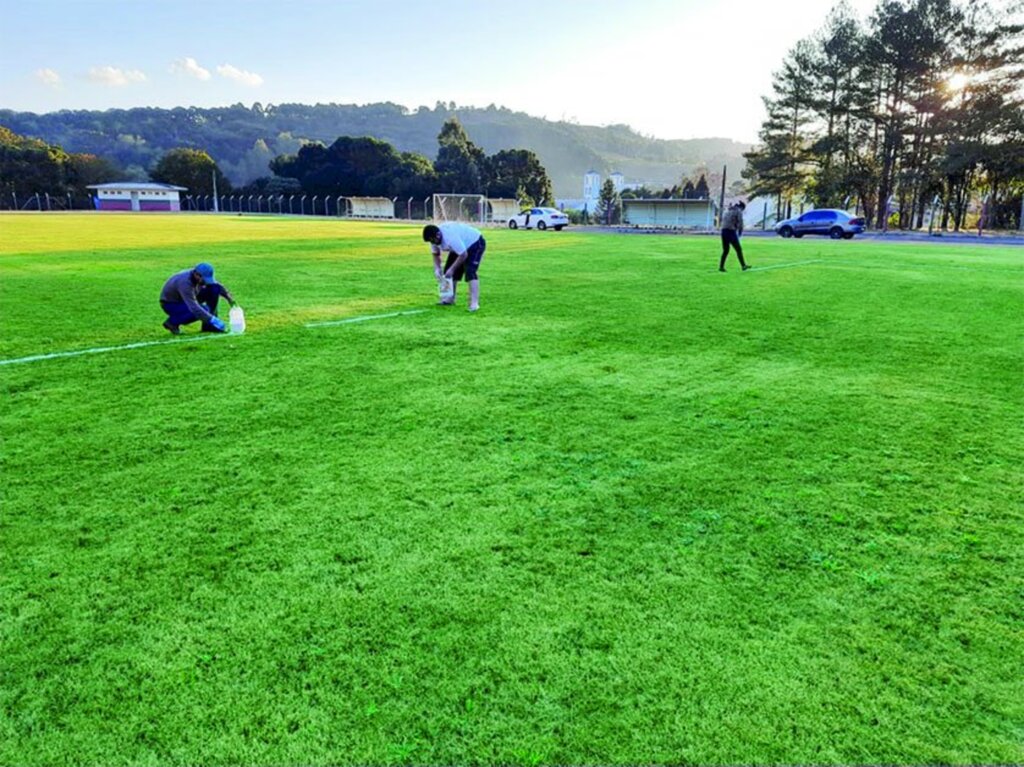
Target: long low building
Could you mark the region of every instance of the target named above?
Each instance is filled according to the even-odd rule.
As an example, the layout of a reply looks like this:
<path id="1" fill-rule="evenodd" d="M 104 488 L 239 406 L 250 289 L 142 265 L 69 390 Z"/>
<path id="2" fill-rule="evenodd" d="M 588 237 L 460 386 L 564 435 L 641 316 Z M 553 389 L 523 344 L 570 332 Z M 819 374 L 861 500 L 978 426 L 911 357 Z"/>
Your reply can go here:
<path id="1" fill-rule="evenodd" d="M 139 211 L 143 212 L 160 211 L 180 211 L 180 194 L 188 188 L 168 184 L 145 182 L 111 182 L 86 187 L 95 191 L 94 203 L 97 210 L 110 211 Z"/>
<path id="2" fill-rule="evenodd" d="M 715 226 L 717 205 L 710 199 L 637 199 L 623 198 L 623 223 L 630 226 L 664 228 L 709 229 Z"/>

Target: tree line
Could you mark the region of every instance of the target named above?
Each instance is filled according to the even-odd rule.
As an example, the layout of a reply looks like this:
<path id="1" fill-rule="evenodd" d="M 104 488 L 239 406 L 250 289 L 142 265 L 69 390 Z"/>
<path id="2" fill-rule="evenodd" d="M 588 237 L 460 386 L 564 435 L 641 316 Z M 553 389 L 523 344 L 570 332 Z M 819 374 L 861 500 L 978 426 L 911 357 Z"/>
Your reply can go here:
<path id="1" fill-rule="evenodd" d="M 455 116 L 446 120 L 438 137 L 438 153 L 435 162 L 416 152 L 398 152 L 390 143 L 369 137 L 340 137 L 329 146 L 314 141 L 304 142 L 295 153 L 274 156 L 267 169 L 273 173 L 236 189 L 206 150 L 185 147 L 172 149 L 159 158 L 147 174 L 150 180 L 186 187 L 191 195 L 206 195 L 217 194 L 242 193 L 277 194 L 300 193 L 349 196 L 424 197 L 436 192 L 482 193 L 490 197 L 517 198 L 525 204 L 553 203 L 552 183 L 535 152 L 515 148 L 487 155 L 474 144 Z M 125 172 L 115 161 L 90 154 L 69 154 L 57 145 L 18 135 L 0 125 L 0 192 L 5 193 L 0 205 L 7 207 L 42 191 L 59 198 L 66 195 L 89 196 L 88 185 L 112 181 L 147 180 Z"/>
<path id="2" fill-rule="evenodd" d="M 48 144 L 41 140 L 16 134 L 4 126 L 0 126 L 0 202 L 3 207 L 20 207 L 34 194 L 46 192 L 62 200 L 68 195 L 87 195 L 86 186 L 117 179 L 118 166 L 109 160 L 89 153 L 68 153 L 58 146 Z"/>
<path id="3" fill-rule="evenodd" d="M 745 155 L 750 194 L 774 197 L 780 216 L 790 216 L 794 200 L 805 200 L 818 207 L 858 207 L 872 225 L 919 229 L 933 208 L 942 228 L 961 229 L 973 200 L 982 202 L 989 227 L 1019 226 L 1021 194 L 1024 189 L 1024 114 L 1021 84 L 1024 80 L 1024 29 L 1020 5 L 999 12 L 980 0 L 881 0 L 864 23 L 842 2 L 832 10 L 823 28 L 791 49 L 775 74 L 772 93 L 763 98 L 767 113 L 759 134 L 760 144 Z"/>
<path id="4" fill-rule="evenodd" d="M 293 179 L 303 192 L 351 196 L 378 196 L 406 198 L 421 198 L 436 192 L 477 193 L 490 197 L 519 199 L 526 204 L 553 203 L 554 196 L 551 181 L 535 153 L 522 149 L 502 150 L 490 156 L 473 143 L 457 118 L 452 117 L 445 121 L 437 140 L 439 147 L 435 162 L 416 152 L 399 152 L 389 143 L 370 137 L 340 137 L 328 147 L 316 141 L 307 143 L 294 154 L 278 156 L 269 165 L 276 179 Z M 256 186 L 264 188 L 272 184 L 273 178 L 256 182 Z"/>
<path id="5" fill-rule="evenodd" d="M 599 127 L 543 119 L 497 106 L 474 107 L 439 101 L 435 105 L 410 108 L 392 103 L 356 104 L 238 104 L 213 108 L 188 107 L 91 110 L 64 110 L 41 114 L 0 109 L 0 123 L 20 135 L 37 137 L 71 152 L 91 153 L 119 163 L 127 180 L 143 181 L 162 155 L 175 148 L 206 150 L 234 185 L 247 184 L 268 174 L 267 164 L 277 156 L 296 153 L 309 140 L 329 145 L 339 136 L 371 136 L 390 143 L 401 152 L 411 151 L 433 158 L 437 150 L 437 136 L 446 120 L 456 115 L 476 144 L 490 155 L 503 149 L 526 148 L 537 153 L 559 196 L 578 197 L 581 176 L 591 168 L 605 175 L 612 170 L 659 184 L 672 184 L 683 169 L 691 173 L 702 161 L 713 167 L 738 167 L 749 145 L 725 139 L 662 140 L 642 135 L 622 124 Z"/>

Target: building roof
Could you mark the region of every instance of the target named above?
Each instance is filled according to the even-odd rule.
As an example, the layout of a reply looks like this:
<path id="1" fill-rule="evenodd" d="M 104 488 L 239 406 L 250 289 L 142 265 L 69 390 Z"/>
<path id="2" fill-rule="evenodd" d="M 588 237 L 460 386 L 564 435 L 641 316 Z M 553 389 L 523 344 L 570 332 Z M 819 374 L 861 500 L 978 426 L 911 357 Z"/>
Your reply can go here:
<path id="1" fill-rule="evenodd" d="M 640 203 L 663 204 L 701 204 L 705 205 L 710 204 L 716 204 L 714 200 L 706 199 L 661 198 L 634 198 L 622 197 L 622 203 Z"/>
<path id="2" fill-rule="evenodd" d="M 148 182 L 142 182 L 126 181 L 124 182 L 113 182 L 100 184 L 88 185 L 87 188 L 101 190 L 153 191 L 187 191 L 187 187 L 178 186 L 167 184 Z"/>

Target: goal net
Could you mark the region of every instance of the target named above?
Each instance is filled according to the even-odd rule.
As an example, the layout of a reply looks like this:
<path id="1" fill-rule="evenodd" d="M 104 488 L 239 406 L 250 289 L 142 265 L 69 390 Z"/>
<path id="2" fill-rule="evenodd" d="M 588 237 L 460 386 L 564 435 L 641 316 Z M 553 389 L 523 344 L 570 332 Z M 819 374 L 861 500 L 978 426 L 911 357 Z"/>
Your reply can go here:
<path id="1" fill-rule="evenodd" d="M 477 223 L 483 223 L 486 215 L 486 200 L 483 195 L 475 194 L 434 194 L 432 200 L 432 217 L 434 221 L 442 222 L 449 221 L 457 221 Z"/>

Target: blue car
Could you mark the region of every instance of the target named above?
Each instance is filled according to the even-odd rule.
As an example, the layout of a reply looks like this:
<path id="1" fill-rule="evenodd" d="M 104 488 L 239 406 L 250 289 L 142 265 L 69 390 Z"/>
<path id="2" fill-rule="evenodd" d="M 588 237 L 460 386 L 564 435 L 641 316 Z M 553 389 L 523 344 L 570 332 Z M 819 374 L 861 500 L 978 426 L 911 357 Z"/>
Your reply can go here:
<path id="1" fill-rule="evenodd" d="M 845 211 L 834 209 L 815 209 L 807 212 L 796 218 L 787 219 L 776 224 L 774 228 L 777 233 L 784 238 L 795 237 L 799 238 L 806 234 L 815 234 L 826 235 L 834 239 L 851 239 L 865 230 L 865 218 L 852 216 Z"/>

